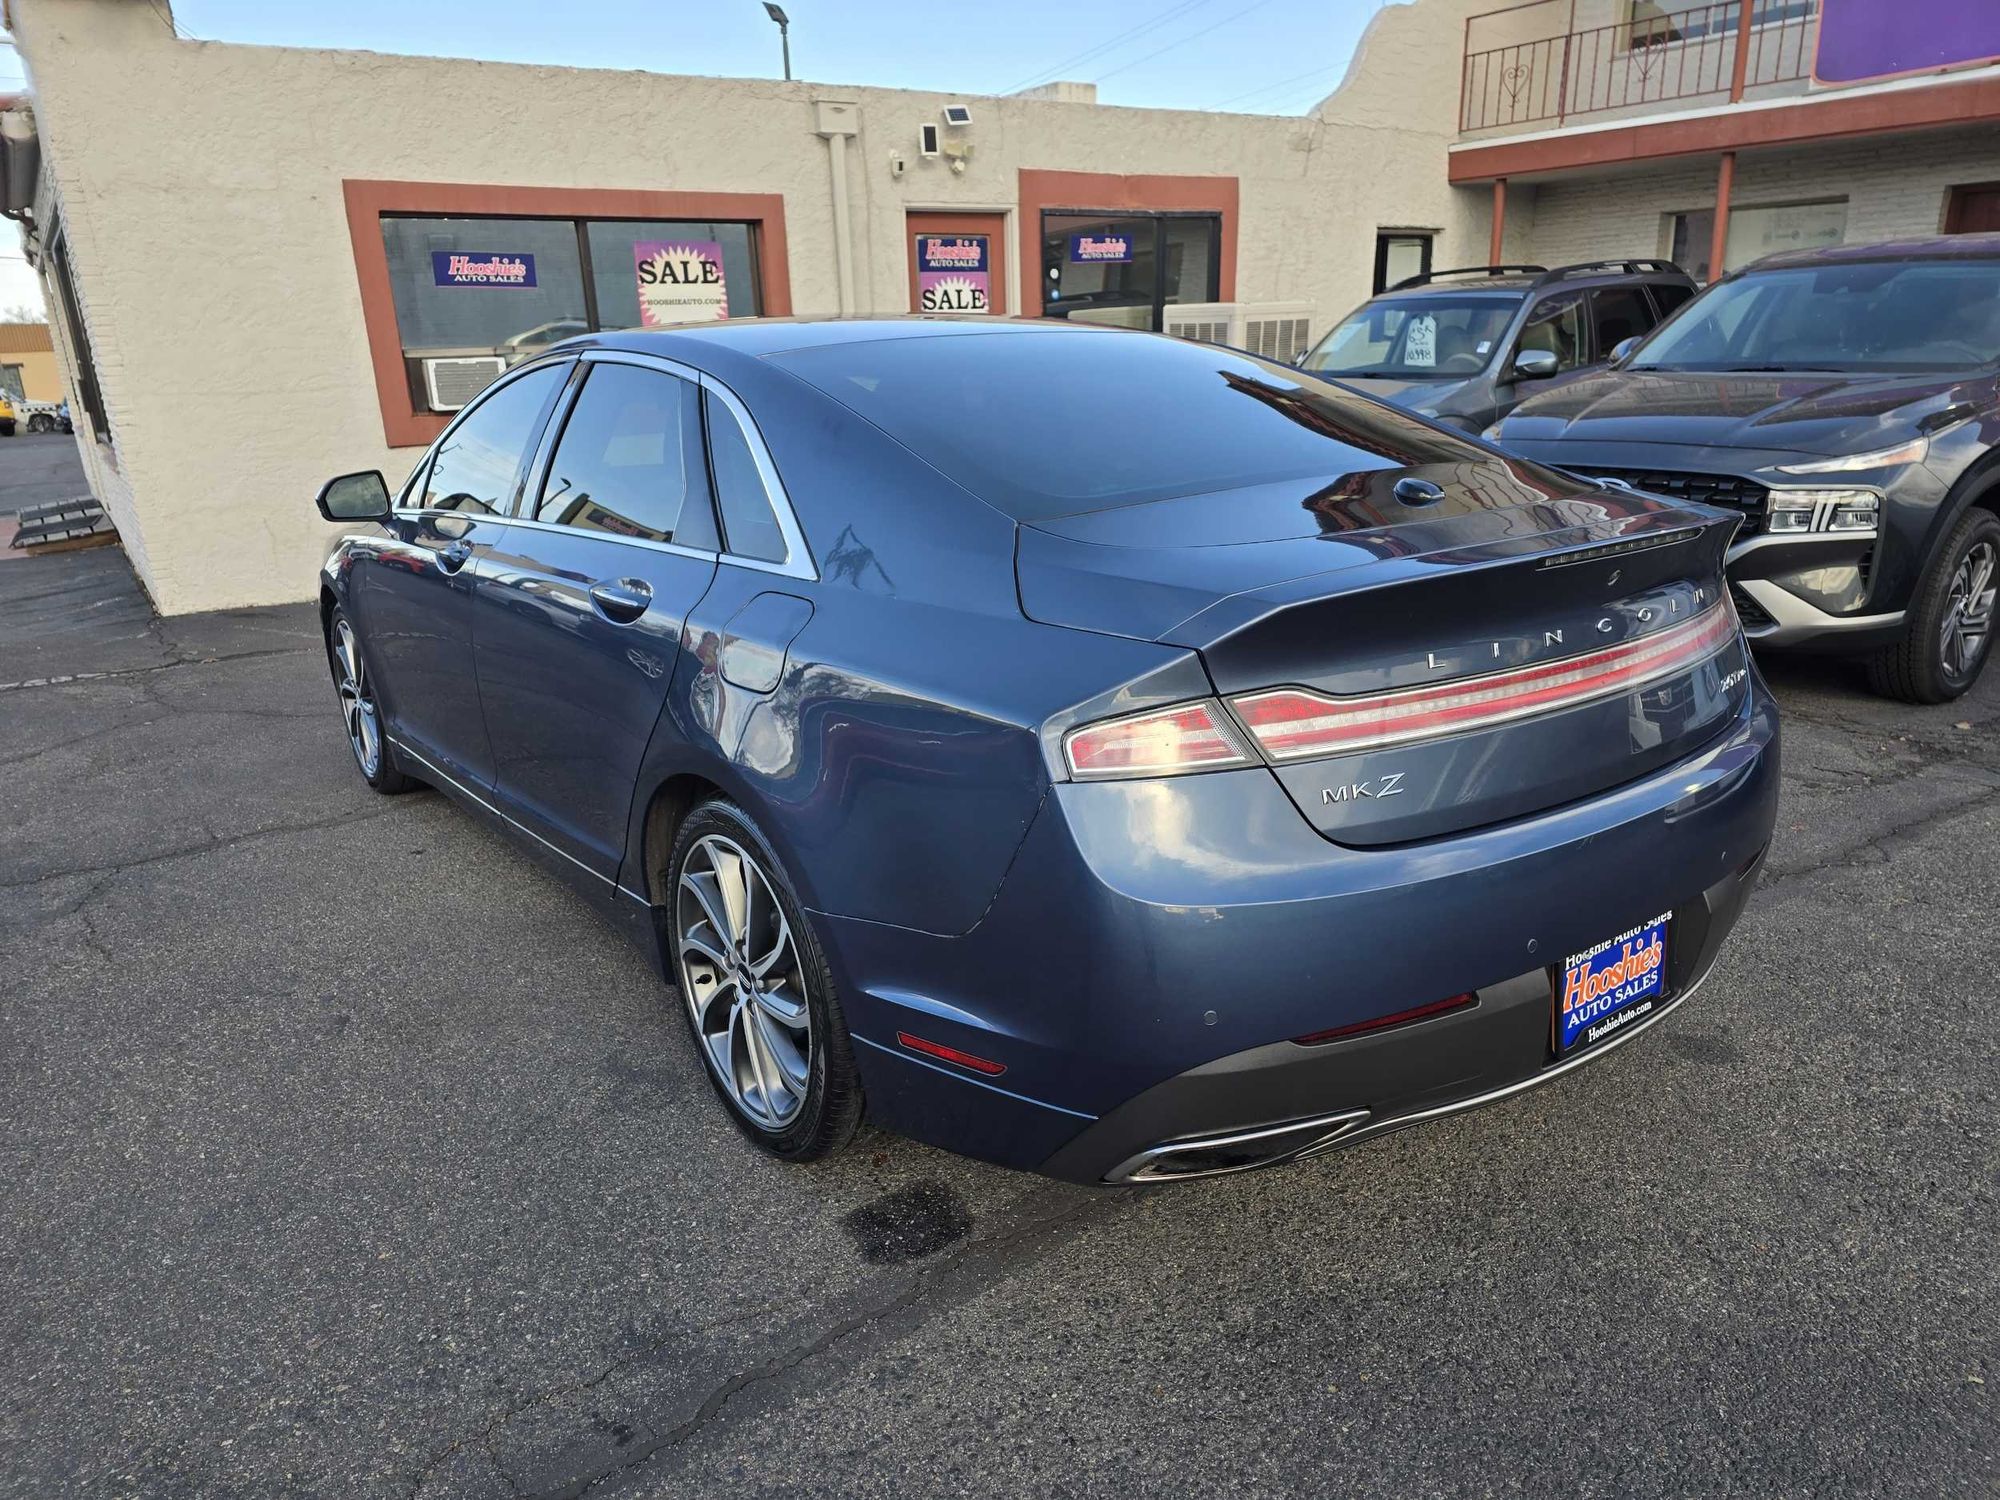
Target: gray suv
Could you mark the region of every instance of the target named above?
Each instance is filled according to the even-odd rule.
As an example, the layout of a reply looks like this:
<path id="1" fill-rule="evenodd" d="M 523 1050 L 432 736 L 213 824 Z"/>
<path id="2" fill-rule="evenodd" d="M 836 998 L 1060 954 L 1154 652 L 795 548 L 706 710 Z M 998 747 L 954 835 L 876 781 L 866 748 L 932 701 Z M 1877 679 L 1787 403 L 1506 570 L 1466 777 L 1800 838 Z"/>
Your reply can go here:
<path id="1" fill-rule="evenodd" d="M 1337 325 L 1299 362 L 1304 369 L 1451 426 L 1477 434 L 1533 394 L 1539 383 L 1603 365 L 1619 343 L 1646 333 L 1695 294 L 1695 283 L 1675 263 L 1658 260 L 1618 260 L 1563 266 L 1503 265 L 1445 270 L 1407 278 L 1363 304 Z"/>

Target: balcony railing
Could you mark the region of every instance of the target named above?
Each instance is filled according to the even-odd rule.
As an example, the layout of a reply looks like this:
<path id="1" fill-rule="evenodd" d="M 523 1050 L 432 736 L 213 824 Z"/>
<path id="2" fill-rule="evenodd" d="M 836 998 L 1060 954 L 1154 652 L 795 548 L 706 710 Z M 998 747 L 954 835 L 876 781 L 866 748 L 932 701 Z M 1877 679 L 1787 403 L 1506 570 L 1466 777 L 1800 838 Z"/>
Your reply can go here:
<path id="1" fill-rule="evenodd" d="M 1580 30 L 1558 30 L 1575 11 L 1575 0 L 1536 0 L 1529 4 L 1468 19 L 1461 83 L 1460 130 L 1465 133 L 1547 124 L 1712 97 L 1726 100 L 1732 88 L 1743 0 L 1722 0 L 1667 12 L 1657 2 L 1634 6 L 1632 20 Z M 1753 0 L 1750 29 L 1745 42 L 1745 86 L 1769 93 L 1771 85 L 1801 85 L 1810 75 L 1819 0 Z"/>

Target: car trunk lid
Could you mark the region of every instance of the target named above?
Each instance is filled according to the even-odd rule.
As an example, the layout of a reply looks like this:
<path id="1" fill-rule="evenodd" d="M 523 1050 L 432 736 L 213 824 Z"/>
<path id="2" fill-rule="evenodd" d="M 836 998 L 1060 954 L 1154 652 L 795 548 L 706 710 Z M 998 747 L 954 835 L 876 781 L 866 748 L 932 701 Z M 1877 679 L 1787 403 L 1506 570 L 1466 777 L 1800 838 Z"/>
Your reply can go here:
<path id="1" fill-rule="evenodd" d="M 1364 472 L 1318 486 L 1268 485 L 1095 512 L 1021 529 L 1017 562 L 1023 607 L 1033 618 L 1196 649 L 1239 726 L 1316 829 L 1346 844 L 1378 845 L 1442 835 L 1536 812 L 1639 777 L 1698 748 L 1740 710 L 1748 664 L 1720 582 L 1733 516 L 1570 480 L 1532 464 L 1495 461 Z"/>

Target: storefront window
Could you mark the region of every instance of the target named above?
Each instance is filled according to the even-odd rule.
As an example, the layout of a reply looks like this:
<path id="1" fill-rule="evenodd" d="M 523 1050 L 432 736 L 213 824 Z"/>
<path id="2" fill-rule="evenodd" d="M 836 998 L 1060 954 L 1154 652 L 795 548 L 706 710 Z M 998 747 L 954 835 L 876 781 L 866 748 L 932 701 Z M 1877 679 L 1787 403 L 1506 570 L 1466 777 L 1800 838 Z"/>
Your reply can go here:
<path id="1" fill-rule="evenodd" d="M 1722 271 L 1734 270 L 1765 255 L 1782 251 L 1838 245 L 1844 241 L 1847 212 L 1846 199 L 1773 206 L 1740 205 L 1731 209 Z M 1698 282 L 1716 279 L 1708 264 L 1714 229 L 1714 210 L 1705 209 L 1667 215 L 1666 235 L 1668 255 Z"/>
<path id="2" fill-rule="evenodd" d="M 1168 304 L 1213 302 L 1218 298 L 1221 221 L 1218 215 L 1046 213 L 1042 221 L 1043 299 L 1048 316 L 1152 330 L 1163 328 L 1162 308 Z"/>
<path id="3" fill-rule="evenodd" d="M 585 230 L 600 328 L 613 329 L 645 327 L 641 316 L 638 271 L 641 247 L 672 246 L 714 246 L 720 249 L 723 301 L 728 318 L 757 316 L 760 310 L 756 267 L 750 226 L 741 223 L 602 220 L 588 222 Z M 698 302 L 686 310 L 697 311 Z"/>
<path id="4" fill-rule="evenodd" d="M 381 225 L 401 346 L 415 408 L 449 412 L 463 406 L 496 375 L 562 340 L 586 332 L 755 315 L 761 307 L 752 227 L 742 223 L 544 218 L 383 216 Z"/>
<path id="5" fill-rule="evenodd" d="M 476 354 L 518 356 L 524 344 L 544 343 L 588 329 L 578 242 L 573 225 L 561 220 L 464 218 L 384 218 L 382 226 L 399 329 L 406 357 Z"/>
<path id="6" fill-rule="evenodd" d="M 1739 0 L 1625 0 L 1630 47 L 1639 48 L 1675 42 L 1688 42 L 1729 34 L 1736 30 L 1741 10 Z M 1808 18 L 1814 13 L 1817 0 L 1754 0 L 1751 21 L 1753 27 Z"/>

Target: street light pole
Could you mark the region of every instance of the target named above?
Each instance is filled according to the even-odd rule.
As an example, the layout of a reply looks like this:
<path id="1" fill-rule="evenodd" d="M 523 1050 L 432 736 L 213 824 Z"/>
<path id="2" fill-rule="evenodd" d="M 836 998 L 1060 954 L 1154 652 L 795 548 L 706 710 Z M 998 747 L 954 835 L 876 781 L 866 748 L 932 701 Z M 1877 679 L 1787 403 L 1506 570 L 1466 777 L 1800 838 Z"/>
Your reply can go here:
<path id="1" fill-rule="evenodd" d="M 770 17 L 780 28 L 783 57 L 784 79 L 791 82 L 792 76 L 789 49 L 788 18 L 781 6 L 769 0 L 765 0 L 764 7 Z"/>

